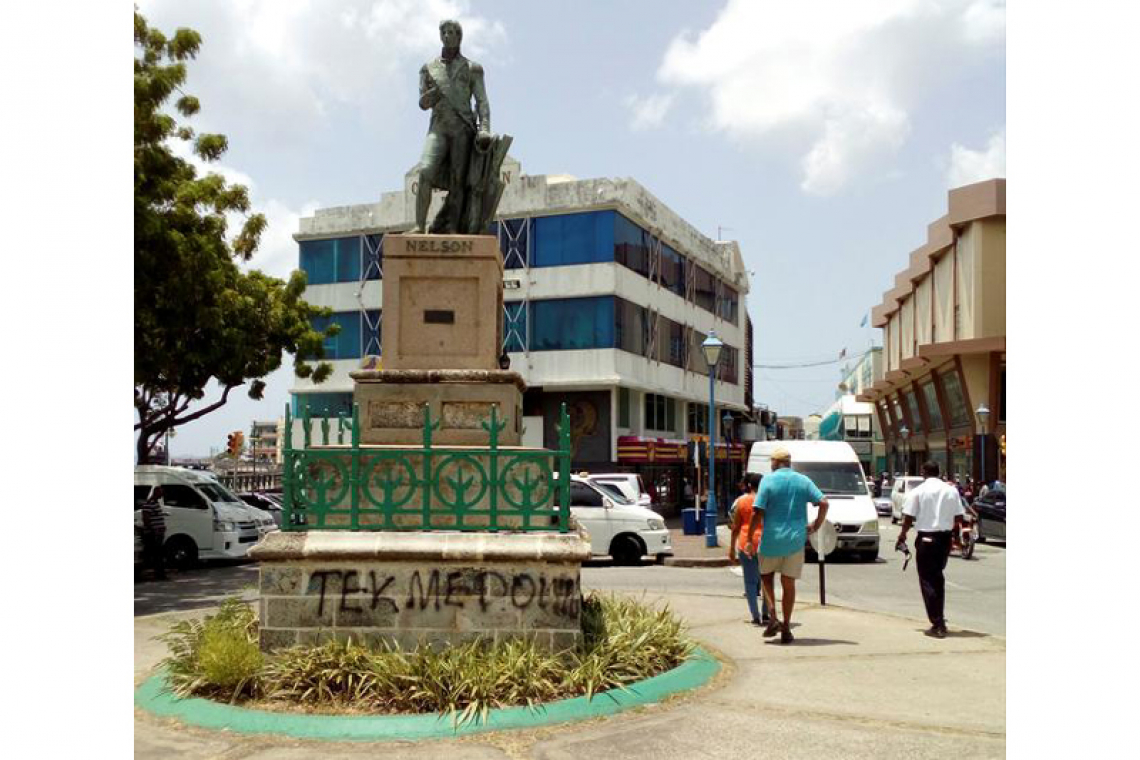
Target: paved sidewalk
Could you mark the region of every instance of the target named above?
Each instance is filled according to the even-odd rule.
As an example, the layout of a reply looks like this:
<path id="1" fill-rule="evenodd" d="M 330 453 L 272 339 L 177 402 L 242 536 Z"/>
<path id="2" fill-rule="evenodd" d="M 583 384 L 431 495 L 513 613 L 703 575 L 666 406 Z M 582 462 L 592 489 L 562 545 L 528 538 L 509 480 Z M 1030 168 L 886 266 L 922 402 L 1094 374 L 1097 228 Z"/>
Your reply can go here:
<path id="1" fill-rule="evenodd" d="M 1005 757 L 1005 639 L 952 629 L 950 639 L 936 640 L 922 636 L 923 621 L 807 603 L 798 604 L 793 625 L 797 640 L 787 647 L 762 638 L 760 630 L 745 623 L 746 609 L 741 598 L 673 593 L 647 597 L 669 605 L 689 623 L 693 636 L 724 660 L 724 668 L 711 684 L 691 694 L 609 718 L 527 731 L 477 735 L 463 739 L 426 742 L 329 743 L 201 730 L 136 710 L 135 758 L 317 759 L 385 756 L 390 760 L 447 757 L 451 760 L 530 758 L 548 760 L 586 757 L 671 759 L 747 757 L 759 753 L 768 758 Z M 165 653 L 163 645 L 151 639 L 175 620 L 202 614 L 201 610 L 135 618 L 135 681 L 140 684 Z"/>
<path id="2" fill-rule="evenodd" d="M 718 546 L 714 548 L 707 547 L 707 538 L 704 533 L 697 535 L 685 535 L 680 527 L 669 525 L 674 552 L 674 556 L 665 559 L 665 565 L 684 567 L 722 567 L 736 564 L 728 559 L 728 549 L 731 532 L 727 525 L 718 525 Z"/>

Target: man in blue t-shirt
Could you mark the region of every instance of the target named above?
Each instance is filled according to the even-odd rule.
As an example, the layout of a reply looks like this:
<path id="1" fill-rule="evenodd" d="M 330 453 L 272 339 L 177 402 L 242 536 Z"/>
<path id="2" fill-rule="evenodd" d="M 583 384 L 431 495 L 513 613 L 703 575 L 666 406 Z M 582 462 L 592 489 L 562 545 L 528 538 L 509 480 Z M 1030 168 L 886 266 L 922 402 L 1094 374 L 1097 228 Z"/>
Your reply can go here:
<path id="1" fill-rule="evenodd" d="M 795 582 L 802 573 L 805 539 L 823 524 L 828 508 L 828 501 L 811 479 L 792 470 L 790 452 L 781 446 L 771 454 L 772 474 L 763 478 L 751 521 L 748 536 L 754 535 L 756 529 L 762 526 L 762 535 L 759 549 L 761 578 L 766 598 L 774 600 L 774 577 L 777 572 L 781 574 L 783 623 L 772 609 L 771 620 L 763 635 L 770 638 L 780 631 L 782 644 L 790 643 L 794 638 L 790 630 L 795 597 Z M 807 506 L 809 502 L 819 507 L 817 517 L 811 525 L 807 525 Z M 747 554 L 755 553 L 756 547 L 749 545 Z"/>

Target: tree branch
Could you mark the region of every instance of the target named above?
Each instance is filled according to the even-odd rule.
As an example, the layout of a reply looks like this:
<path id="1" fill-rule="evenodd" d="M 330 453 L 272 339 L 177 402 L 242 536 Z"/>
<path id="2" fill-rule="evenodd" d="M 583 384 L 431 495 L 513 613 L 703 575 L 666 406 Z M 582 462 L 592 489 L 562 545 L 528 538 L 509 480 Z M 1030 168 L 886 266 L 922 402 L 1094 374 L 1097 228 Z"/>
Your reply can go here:
<path id="1" fill-rule="evenodd" d="M 224 388 L 222 398 L 213 404 L 198 410 L 193 413 L 181 418 L 177 419 L 171 427 L 181 425 L 201 417 L 223 406 L 227 401 L 229 392 L 234 388 L 244 384 L 243 382 L 235 385 L 229 385 Z"/>

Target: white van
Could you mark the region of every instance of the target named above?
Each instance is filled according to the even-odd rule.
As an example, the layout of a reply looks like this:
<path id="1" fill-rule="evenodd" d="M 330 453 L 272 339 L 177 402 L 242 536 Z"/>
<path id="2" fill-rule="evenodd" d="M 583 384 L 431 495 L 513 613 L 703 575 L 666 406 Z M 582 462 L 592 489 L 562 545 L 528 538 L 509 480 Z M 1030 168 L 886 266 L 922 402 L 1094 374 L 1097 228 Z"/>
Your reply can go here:
<path id="1" fill-rule="evenodd" d="M 267 514 L 263 517 L 254 513 L 235 495 L 206 473 L 183 468 L 155 465 L 137 465 L 134 470 L 135 522 L 141 526 L 140 507 L 155 486 L 163 485 L 163 507 L 166 525 L 165 549 L 167 563 L 181 567 L 193 565 L 198 559 L 235 559 L 245 557 L 250 547 L 275 527 Z M 263 524 L 266 519 L 270 525 Z"/>
<path id="2" fill-rule="evenodd" d="M 591 553 L 596 556 L 610 556 L 617 565 L 636 565 L 644 556 L 651 555 L 659 562 L 672 555 L 671 536 L 662 517 L 657 513 L 623 498 L 616 487 L 604 484 L 600 487 L 584 477 L 572 475 L 570 486 L 571 515 L 587 530 L 591 545 Z"/>
<path id="3" fill-rule="evenodd" d="M 865 561 L 876 561 L 879 551 L 879 520 L 867 482 L 854 449 L 847 442 L 831 441 L 797 441 L 767 441 L 754 443 L 751 450 L 747 470 L 765 476 L 771 473 L 771 453 L 778 448 L 786 448 L 791 455 L 792 469 L 809 477 L 825 495 L 829 503 L 827 519 L 835 528 L 838 540 L 837 550 L 854 552 Z M 816 506 L 808 505 L 808 523 L 814 520 L 817 511 Z"/>
<path id="4" fill-rule="evenodd" d="M 925 478 L 920 476 L 897 476 L 893 484 L 890 496 L 892 504 L 892 523 L 898 523 L 902 518 L 902 511 L 907 493 L 914 488 L 924 482 Z"/>
<path id="5" fill-rule="evenodd" d="M 595 483 L 602 483 L 616 486 L 629 501 L 646 508 L 652 508 L 652 498 L 648 490 L 644 488 L 644 482 L 639 474 L 631 473 L 616 473 L 588 474 L 584 472 L 582 476 Z"/>

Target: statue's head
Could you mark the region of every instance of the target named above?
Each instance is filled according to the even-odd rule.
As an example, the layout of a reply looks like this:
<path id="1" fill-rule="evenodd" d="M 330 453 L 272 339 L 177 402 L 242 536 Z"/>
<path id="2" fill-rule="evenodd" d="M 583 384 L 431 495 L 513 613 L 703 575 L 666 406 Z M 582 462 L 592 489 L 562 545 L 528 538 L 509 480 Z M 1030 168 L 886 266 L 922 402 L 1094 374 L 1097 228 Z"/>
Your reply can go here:
<path id="1" fill-rule="evenodd" d="M 463 34 L 462 28 L 460 24 L 457 20 L 449 19 L 441 22 L 439 26 L 440 38 L 444 47 L 451 48 L 459 47 L 461 43 Z"/>

